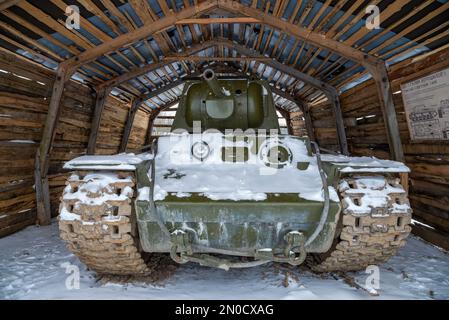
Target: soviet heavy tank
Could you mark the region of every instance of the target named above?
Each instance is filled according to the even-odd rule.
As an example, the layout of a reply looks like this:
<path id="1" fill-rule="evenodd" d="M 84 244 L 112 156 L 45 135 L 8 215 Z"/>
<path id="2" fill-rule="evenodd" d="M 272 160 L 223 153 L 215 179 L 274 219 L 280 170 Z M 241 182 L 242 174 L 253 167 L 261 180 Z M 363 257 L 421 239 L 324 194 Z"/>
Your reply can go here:
<path id="1" fill-rule="evenodd" d="M 157 138 L 147 152 L 140 154 L 123 154 L 108 156 L 83 156 L 70 161 L 64 167 L 72 171 L 62 197 L 59 222 L 60 233 L 70 250 L 91 269 L 100 274 L 145 275 L 151 272 L 146 262 L 153 255 L 167 255 L 180 264 L 190 262 L 223 269 L 251 267 L 270 262 L 301 265 L 309 254 L 313 270 L 318 272 L 358 270 L 386 261 L 403 245 L 410 231 L 411 211 L 404 184 L 407 180 L 408 168 L 401 163 L 373 158 L 322 154 L 316 144 L 307 138 L 281 134 L 270 87 L 266 82 L 248 78 L 217 78 L 212 70 L 207 69 L 201 78 L 187 78 L 170 135 Z"/>

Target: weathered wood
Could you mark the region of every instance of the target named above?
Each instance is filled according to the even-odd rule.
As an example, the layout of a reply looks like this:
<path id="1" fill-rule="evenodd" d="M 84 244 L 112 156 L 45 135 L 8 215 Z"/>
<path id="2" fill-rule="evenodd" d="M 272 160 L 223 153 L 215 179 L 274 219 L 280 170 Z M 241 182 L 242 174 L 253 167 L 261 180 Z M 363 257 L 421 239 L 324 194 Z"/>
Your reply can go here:
<path id="1" fill-rule="evenodd" d="M 145 137 L 145 141 L 144 146 L 148 146 L 152 141 L 152 134 L 154 121 L 158 115 L 159 114 L 159 110 L 154 110 L 150 115 L 148 119 L 147 131 Z"/>
<path id="2" fill-rule="evenodd" d="M 418 194 L 410 195 L 410 200 L 413 207 L 418 206 L 422 208 L 430 208 L 431 213 L 439 217 L 445 218 L 449 223 L 449 195 L 445 197 L 440 197 L 436 198 L 429 196 Z"/>
<path id="3" fill-rule="evenodd" d="M 304 118 L 304 122 L 305 128 L 307 132 L 307 135 L 311 141 L 316 141 L 315 133 L 314 131 L 314 127 L 310 114 L 309 106 L 301 101 L 295 100 L 296 104 L 299 106 L 302 111 L 302 115 Z"/>
<path id="4" fill-rule="evenodd" d="M 140 106 L 143 102 L 140 98 L 136 98 L 138 99 L 134 99 L 130 108 L 126 122 L 119 150 L 120 153 L 126 152 L 127 147 L 132 127 L 133 127 L 135 117 L 138 110 Z"/>
<path id="5" fill-rule="evenodd" d="M 163 60 L 167 62 L 186 60 L 187 61 L 218 61 L 222 62 L 231 61 L 241 61 L 245 62 L 258 61 L 266 62 L 272 60 L 272 58 L 266 57 L 254 57 L 250 56 L 230 57 L 222 57 L 202 56 L 182 55 L 178 55 L 176 56 L 169 56 L 164 58 Z"/>
<path id="6" fill-rule="evenodd" d="M 23 0 L 5 0 L 0 3 L 0 11 L 2 11 L 8 9 L 8 8 L 13 6 L 22 1 Z"/>
<path id="7" fill-rule="evenodd" d="M 53 214 L 58 207 L 59 198 L 65 185 L 65 178 L 61 173 L 63 163 L 85 153 L 89 135 L 94 103 L 91 90 L 85 86 L 69 81 L 65 85 L 64 97 L 61 101 L 59 120 L 55 128 L 55 136 L 50 154 L 47 181 L 36 182 L 35 159 L 42 133 L 42 129 L 48 111 L 49 97 L 55 77 L 54 72 L 0 50 L 0 69 L 10 73 L 1 72 L 0 77 L 7 76 L 20 81 L 21 87 L 16 86 L 17 82 L 8 82 L 0 80 L 0 114 L 4 120 L 0 129 L 0 211 L 4 217 L 0 221 L 0 236 L 8 234 L 28 225 L 36 223 L 37 209 L 37 196 L 33 186 L 47 185 L 48 180 L 49 201 L 41 201 L 41 204 L 50 202 L 50 208 L 42 208 L 41 212 Z M 102 124 L 103 135 L 99 140 L 100 144 L 99 153 L 117 153 L 128 108 L 113 97 L 106 102 L 106 110 L 103 114 L 106 121 Z M 139 124 L 139 129 L 132 132 L 130 138 L 133 148 L 138 149 L 143 142 L 144 134 L 140 131 L 141 122 L 146 120 L 145 113 L 136 114 L 135 129 Z M 26 80 L 14 75 L 25 76 Z M 105 141 L 111 145 L 104 146 Z M 111 133 L 110 129 L 116 130 Z"/>
<path id="8" fill-rule="evenodd" d="M 131 130 L 133 126 L 136 113 L 143 102 L 157 96 L 162 93 L 172 89 L 184 83 L 183 78 L 178 80 L 174 81 L 169 84 L 152 91 L 146 94 L 143 94 L 139 97 L 134 100 L 129 112 L 126 123 L 120 146 L 119 152 L 126 152 L 126 150 Z"/>
<path id="9" fill-rule="evenodd" d="M 293 135 L 293 128 L 291 122 L 290 114 L 289 112 L 285 112 L 285 116 L 284 117 L 286 121 L 287 127 L 287 131 L 289 135 Z"/>
<path id="10" fill-rule="evenodd" d="M 449 250 L 449 235 L 446 233 L 441 232 L 418 224 L 414 224 L 412 227 L 412 232 L 416 235 L 429 242 L 442 248 L 446 250 Z"/>
<path id="11" fill-rule="evenodd" d="M 51 208 L 49 196 L 48 177 L 47 178 L 49 156 L 55 135 L 55 129 L 60 112 L 60 106 L 63 96 L 65 83 L 71 74 L 64 64 L 58 68 L 56 75 L 56 79 L 53 86 L 53 91 L 49 106 L 44 129 L 42 136 L 38 153 L 36 160 L 40 162 L 36 165 L 36 169 L 40 172 L 35 174 L 35 181 L 38 217 L 38 222 L 44 225 L 49 224 L 51 215 L 50 208 Z"/>
<path id="12" fill-rule="evenodd" d="M 110 88 L 114 87 L 145 74 L 163 67 L 168 63 L 163 61 L 161 62 L 152 63 L 141 67 L 136 67 L 131 70 L 111 79 L 101 83 L 97 88 L 97 90 L 101 90 L 103 88 Z M 188 53 L 193 54 L 194 52 Z"/>
<path id="13" fill-rule="evenodd" d="M 49 192 L 48 179 L 46 176 L 42 177 L 40 168 L 41 162 L 39 152 L 36 152 L 35 163 L 35 188 L 36 194 L 37 216 L 37 222 L 41 225 L 49 225 L 51 222 L 51 213 Z"/>
<path id="14" fill-rule="evenodd" d="M 66 63 L 73 67 L 78 67 L 94 60 L 98 57 L 117 50 L 132 44 L 150 35 L 155 34 L 172 26 L 179 20 L 190 18 L 197 15 L 200 15 L 205 12 L 209 11 L 218 5 L 214 2 L 205 1 L 193 6 L 187 7 L 180 11 L 169 14 L 159 19 L 154 21 L 150 24 L 119 36 L 98 46 L 93 47 L 66 61 Z"/>
<path id="15" fill-rule="evenodd" d="M 71 74 L 65 65 L 61 65 L 58 69 L 56 74 L 56 78 L 53 87 L 52 94 L 49 106 L 45 124 L 44 129 L 41 140 L 40 147 L 40 169 L 42 177 L 46 177 L 48 165 L 48 159 L 54 137 L 56 124 L 59 116 L 60 110 L 60 106 L 63 96 L 65 83 Z"/>
<path id="16" fill-rule="evenodd" d="M 9 221 L 9 223 L 7 226 L 3 227 L 0 228 L 0 238 L 14 233 L 34 223 L 35 221 L 35 217 L 31 217 L 26 219 L 22 221 L 15 223 L 13 222 L 15 221 Z"/>
<path id="17" fill-rule="evenodd" d="M 236 17 L 230 18 L 224 17 L 226 18 L 197 18 L 183 19 L 176 22 L 177 25 L 197 24 L 199 25 L 206 24 L 204 25 L 215 24 L 228 24 L 232 23 L 243 24 L 249 23 L 250 24 L 259 24 L 262 22 L 259 20 L 254 18 L 248 17 Z"/>
<path id="18" fill-rule="evenodd" d="M 320 80 L 302 72 L 290 66 L 285 65 L 269 58 L 263 56 L 258 52 L 254 50 L 233 42 L 227 39 L 221 38 L 216 38 L 195 46 L 191 48 L 182 55 L 181 54 L 171 57 L 174 60 L 186 59 L 189 60 L 212 60 L 221 59 L 221 57 L 188 56 L 214 46 L 226 47 L 232 50 L 236 50 L 240 54 L 247 57 L 250 57 L 249 60 L 259 59 L 260 58 L 264 60 L 265 64 L 270 66 L 302 81 L 322 91 L 327 90 L 331 92 L 336 91 L 333 87 Z M 100 87 L 106 87 L 114 85 L 118 85 L 147 72 L 160 68 L 164 64 L 160 63 L 156 63 L 141 68 L 137 68 L 120 76 L 110 80 L 101 85 Z M 243 58 L 235 58 L 229 57 L 230 60 L 239 60 Z"/>
<path id="19" fill-rule="evenodd" d="M 246 6 L 236 1 L 218 0 L 217 1 L 219 8 L 239 15 L 243 15 L 257 19 L 263 24 L 269 25 L 273 28 L 283 31 L 318 47 L 326 49 L 339 54 L 351 60 L 359 63 L 364 66 L 371 65 L 376 65 L 381 60 L 371 55 L 367 54 L 344 43 L 322 35 L 309 29 L 303 27 L 299 25 L 295 25 L 270 14 L 264 14 L 259 10 L 255 8 Z"/>
<path id="20" fill-rule="evenodd" d="M 404 161 L 404 156 L 401 139 L 395 108 L 393 100 L 393 96 L 385 63 L 381 63 L 374 67 L 369 69 L 377 85 L 379 98 L 387 135 L 391 154 L 393 159 L 399 161 Z"/>
<path id="21" fill-rule="evenodd" d="M 403 187 L 407 194 L 408 194 L 409 190 L 409 174 L 407 173 L 401 173 L 399 174 L 400 178 L 402 187 Z"/>
<path id="22" fill-rule="evenodd" d="M 333 114 L 335 118 L 337 134 L 337 140 L 340 147 L 340 152 L 345 155 L 349 155 L 348 146 L 345 129 L 344 122 L 339 99 L 338 93 L 335 89 L 331 90 L 332 89 L 327 89 L 325 93 L 332 106 Z"/>
<path id="23" fill-rule="evenodd" d="M 100 87 L 97 91 L 95 107 L 91 125 L 90 133 L 89 138 L 87 150 L 87 154 L 95 154 L 95 151 L 98 133 L 101 121 L 101 117 L 104 107 L 107 98 L 110 92 L 110 87 Z"/>
<path id="24" fill-rule="evenodd" d="M 148 118 L 149 123 L 148 124 L 145 142 L 145 144 L 143 145 L 147 146 L 151 143 L 153 139 L 152 137 L 152 133 L 154 126 L 154 121 L 158 116 L 161 112 L 169 109 L 180 102 L 178 98 L 177 100 L 170 102 L 165 105 L 160 107 L 159 109 L 153 110 L 153 111 L 150 115 L 149 120 Z"/>

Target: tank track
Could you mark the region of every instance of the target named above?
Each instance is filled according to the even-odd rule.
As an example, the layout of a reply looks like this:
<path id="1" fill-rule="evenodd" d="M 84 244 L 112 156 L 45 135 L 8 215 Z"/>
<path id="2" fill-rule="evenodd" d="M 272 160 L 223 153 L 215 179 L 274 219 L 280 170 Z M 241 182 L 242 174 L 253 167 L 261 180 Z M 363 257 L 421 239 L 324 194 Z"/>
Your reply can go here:
<path id="1" fill-rule="evenodd" d="M 66 242 L 68 249 L 74 253 L 87 267 L 100 275 L 131 275 L 148 276 L 151 272 L 139 249 L 137 231 L 132 203 L 134 192 L 135 179 L 132 172 L 105 172 L 77 172 L 69 178 L 61 200 L 59 224 L 60 236 Z"/>
<path id="2" fill-rule="evenodd" d="M 154 271 L 148 264 L 149 255 L 145 256 L 140 250 L 132 202 L 134 195 L 135 179 L 132 172 L 77 172 L 69 178 L 61 200 L 59 225 L 61 238 L 66 242 L 68 248 L 85 264 L 99 275 L 148 276 Z M 385 176 L 369 176 L 355 175 L 342 178 L 338 187 L 342 205 L 342 212 L 339 235 L 331 249 L 326 254 L 315 254 L 312 269 L 317 272 L 348 271 L 362 270 L 368 266 L 383 263 L 396 253 L 397 249 L 405 244 L 405 240 L 410 233 L 411 211 L 406 192 L 400 184 L 399 179 Z M 367 201 L 372 203 L 365 205 Z"/>
<path id="3" fill-rule="evenodd" d="M 411 210 L 407 194 L 400 183 L 400 179 L 387 176 L 352 175 L 342 179 L 339 183 L 338 189 L 342 206 L 342 214 L 339 227 L 341 231 L 330 250 L 324 254 L 315 254 L 312 270 L 316 272 L 351 271 L 363 270 L 370 265 L 377 265 L 386 261 L 396 253 L 397 249 L 405 245 L 405 241 L 411 230 Z"/>

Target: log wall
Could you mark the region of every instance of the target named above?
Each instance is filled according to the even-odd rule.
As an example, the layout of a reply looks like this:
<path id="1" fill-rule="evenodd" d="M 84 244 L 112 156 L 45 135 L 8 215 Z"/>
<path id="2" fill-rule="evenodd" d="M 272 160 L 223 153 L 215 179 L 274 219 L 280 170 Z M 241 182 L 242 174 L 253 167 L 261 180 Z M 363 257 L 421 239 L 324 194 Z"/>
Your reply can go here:
<path id="1" fill-rule="evenodd" d="M 289 120 L 289 125 L 291 129 L 293 135 L 302 137 L 303 136 L 307 136 L 308 134 L 306 128 L 304 119 L 303 114 L 300 110 L 296 112 L 291 112 L 290 115 Z"/>
<path id="2" fill-rule="evenodd" d="M 100 125 L 99 133 L 97 139 L 97 143 L 96 154 L 114 154 L 118 153 L 129 110 L 129 103 L 125 103 L 110 96 L 109 96 L 106 101 Z M 128 144 L 128 148 L 127 152 L 139 153 L 144 143 L 149 119 L 148 113 L 139 109 L 135 117 Z"/>
<path id="3" fill-rule="evenodd" d="M 411 142 L 405 116 L 404 106 L 400 89 L 400 85 L 449 67 L 449 49 L 433 54 L 419 60 L 410 59 L 392 67 L 389 73 L 390 80 L 394 94 L 394 101 L 405 155 L 406 163 L 412 171 L 410 175 L 410 197 L 415 219 L 429 226 L 415 224 L 414 232 L 426 239 L 449 250 L 449 143 L 444 141 Z M 372 80 L 364 83 L 344 93 L 340 97 L 350 152 L 354 155 L 362 155 L 375 156 L 381 158 L 389 158 L 389 151 L 386 133 L 375 84 Z M 312 115 L 321 145 L 335 146 L 336 142 L 334 124 L 328 119 L 332 115 L 330 106 L 324 103 L 312 109 Z"/>
<path id="4" fill-rule="evenodd" d="M 339 151 L 339 149 L 337 137 L 337 133 L 335 125 L 335 119 L 332 111 L 331 104 L 327 102 L 323 102 L 316 105 L 310 107 L 310 114 L 313 125 L 315 137 L 316 142 L 322 147 L 331 150 L 335 151 Z"/>
<path id="5" fill-rule="evenodd" d="M 0 237 L 7 235 L 35 222 L 36 218 L 36 208 L 34 187 L 34 159 L 41 137 L 50 98 L 54 76 L 54 72 L 9 53 L 0 50 Z M 59 121 L 56 130 L 54 146 L 50 157 L 49 176 L 52 210 L 54 216 L 59 205 L 59 198 L 64 187 L 67 174 L 62 168 L 64 162 L 86 153 L 95 96 L 89 87 L 73 82 L 67 84 Z M 101 122 L 98 152 L 104 154 L 117 153 L 129 105 L 110 97 L 106 102 L 104 116 Z M 137 150 L 142 146 L 148 120 L 148 115 L 140 110 L 136 117 L 136 127 L 132 131 L 130 141 L 130 150 Z"/>

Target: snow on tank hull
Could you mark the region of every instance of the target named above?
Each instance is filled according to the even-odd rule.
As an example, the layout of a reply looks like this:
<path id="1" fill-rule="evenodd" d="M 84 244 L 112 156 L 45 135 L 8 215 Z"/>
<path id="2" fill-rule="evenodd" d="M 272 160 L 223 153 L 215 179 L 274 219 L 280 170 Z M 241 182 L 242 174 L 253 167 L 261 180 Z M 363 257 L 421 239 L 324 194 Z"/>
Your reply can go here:
<path id="1" fill-rule="evenodd" d="M 155 162 L 155 171 L 153 192 L 154 210 L 150 201 L 151 179 L 145 185 L 145 177 L 150 168 L 137 170 L 140 192 L 136 202 L 136 211 L 142 248 L 148 252 L 169 252 L 173 244 L 169 236 L 162 231 L 156 217 L 160 217 L 170 231 L 181 230 L 190 234 L 193 252 L 206 252 L 255 257 L 258 250 L 270 248 L 274 251 L 282 252 L 286 246 L 285 235 L 292 231 L 298 231 L 308 238 L 317 227 L 323 210 L 322 186 L 315 157 L 311 155 L 307 140 L 289 136 L 263 137 L 255 136 L 227 136 L 219 133 L 194 135 L 174 135 L 160 139 Z M 320 236 L 306 248 L 308 252 L 326 252 L 333 243 L 340 205 L 335 189 L 331 186 L 331 197 L 329 213 Z M 274 168 L 266 165 L 260 157 L 264 149 L 268 149 L 274 145 L 286 149 L 288 154 L 282 166 Z M 210 149 L 207 158 L 197 159 L 193 156 L 191 150 L 194 145 L 199 142 L 207 144 Z M 236 161 L 234 152 L 241 152 L 241 161 Z"/>

